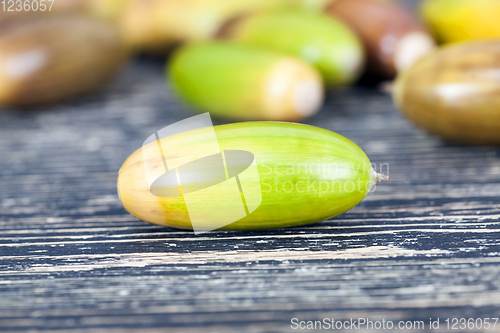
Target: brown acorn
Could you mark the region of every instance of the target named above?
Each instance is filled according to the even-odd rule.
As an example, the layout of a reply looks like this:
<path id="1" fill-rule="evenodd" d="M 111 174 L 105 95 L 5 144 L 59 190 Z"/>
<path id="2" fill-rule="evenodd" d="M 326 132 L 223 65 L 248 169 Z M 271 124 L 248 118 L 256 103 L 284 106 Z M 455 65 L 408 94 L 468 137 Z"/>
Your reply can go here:
<path id="1" fill-rule="evenodd" d="M 417 59 L 435 49 L 435 43 L 432 37 L 414 17 L 403 8 L 393 2 L 377 0 L 335 0 L 325 8 L 327 13 L 344 21 L 359 35 L 364 43 L 367 52 L 370 71 L 386 78 L 392 78 L 399 72 L 409 68 Z"/>
<path id="2" fill-rule="evenodd" d="M 96 89 L 111 78 L 125 62 L 128 52 L 117 28 L 109 23 L 83 15 L 46 15 L 24 16 L 20 18 L 0 21 L 0 105 L 22 107 L 59 102 Z"/>
<path id="3" fill-rule="evenodd" d="M 500 77 L 497 72 L 500 65 L 500 41 L 484 41 L 453 44 L 442 49 L 420 60 L 409 70 L 403 73 L 397 78 L 393 91 L 395 103 L 404 114 L 421 127 L 448 140 L 472 144 L 493 145 L 500 145 Z"/>

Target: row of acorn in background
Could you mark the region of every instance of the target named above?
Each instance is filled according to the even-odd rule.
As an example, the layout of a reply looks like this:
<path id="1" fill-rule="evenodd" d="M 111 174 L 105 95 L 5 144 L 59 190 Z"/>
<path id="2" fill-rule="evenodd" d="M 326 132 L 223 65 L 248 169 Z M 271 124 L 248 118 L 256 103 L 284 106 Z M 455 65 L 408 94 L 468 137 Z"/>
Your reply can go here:
<path id="1" fill-rule="evenodd" d="M 365 67 L 384 77 L 393 77 L 397 71 L 405 69 L 416 59 L 434 48 L 434 41 L 413 18 L 397 5 L 377 0 L 336 0 L 325 7 L 326 13 L 312 12 L 291 8 L 281 9 L 241 16 L 223 25 L 215 36 L 225 42 L 198 43 L 188 46 L 174 56 L 170 70 L 173 85 L 182 97 L 196 108 L 218 116 L 240 120 L 256 119 L 273 120 L 298 120 L 316 113 L 322 105 L 323 91 L 351 84 L 357 80 Z M 366 17 L 371 17 L 371 21 L 366 21 Z"/>
<path id="2" fill-rule="evenodd" d="M 16 12 L 0 12 L 0 49 L 6 70 L 2 74 L 2 90 L 0 101 L 3 105 L 24 106 L 55 102 L 95 88 L 97 79 L 104 80 L 119 68 L 130 49 L 164 56 L 180 45 L 224 39 L 247 49 L 254 54 L 266 54 L 280 60 L 288 56 L 296 58 L 293 62 L 310 74 L 310 81 L 322 82 L 329 88 L 354 83 L 365 66 L 365 53 L 360 39 L 364 40 L 370 55 L 368 68 L 374 69 L 388 78 L 394 76 L 397 67 L 403 66 L 403 58 L 397 44 L 417 34 L 427 41 L 422 53 L 432 46 L 432 40 L 411 16 L 395 5 L 375 0 L 339 0 L 331 3 L 325 0 L 184 0 L 60 0 L 55 2 L 51 12 L 22 13 Z M 265 68 L 254 63 L 252 54 L 248 63 L 241 59 L 233 60 L 242 64 L 229 69 L 217 65 L 231 59 L 231 54 L 227 52 L 212 60 L 200 53 L 198 63 L 188 64 L 194 66 L 204 60 L 199 77 L 215 76 L 212 81 L 217 85 L 230 84 L 230 82 L 217 82 L 216 77 L 228 71 L 239 71 L 255 66 L 263 78 L 273 66 Z M 274 115 L 265 109 L 252 111 L 249 105 L 249 113 L 229 110 L 225 115 L 233 118 L 298 119 L 301 115 Z M 35 92 L 26 97 L 28 88 L 43 82 L 56 82 L 60 86 L 48 87 L 35 87 Z M 255 94 L 258 87 L 248 81 L 247 95 Z M 319 79 L 313 68 L 303 69 L 309 65 L 314 67 L 321 75 Z M 350 22 L 350 28 L 340 20 Z M 413 51 L 405 57 L 415 57 Z M 320 102 L 312 110 L 317 111 Z M 25 68 L 21 76 L 19 69 Z M 197 82 L 199 78 L 189 78 Z M 211 110 L 217 115 L 219 110 Z M 324 10 L 332 15 L 323 14 Z M 233 81 L 240 76 L 234 75 Z"/>
<path id="3" fill-rule="evenodd" d="M 434 51 L 433 39 L 414 17 L 393 1 L 382 0 L 136 0 L 57 0 L 51 12 L 35 13 L 0 12 L 0 104 L 21 107 L 58 102 L 94 90 L 115 73 L 135 50 L 162 55 L 180 47 L 173 55 L 168 73 L 173 87 L 183 99 L 200 111 L 210 111 L 212 115 L 238 120 L 299 120 L 314 113 L 321 107 L 325 91 L 354 83 L 364 71 L 384 79 L 390 79 L 399 73 L 394 89 L 395 102 L 416 123 L 448 139 L 480 144 L 500 144 L 499 78 L 497 68 L 500 51 L 500 42 L 470 42 Z M 500 3 L 496 0 L 425 0 L 422 6 L 423 16 L 440 42 L 446 43 L 458 41 L 500 37 L 499 21 Z"/>

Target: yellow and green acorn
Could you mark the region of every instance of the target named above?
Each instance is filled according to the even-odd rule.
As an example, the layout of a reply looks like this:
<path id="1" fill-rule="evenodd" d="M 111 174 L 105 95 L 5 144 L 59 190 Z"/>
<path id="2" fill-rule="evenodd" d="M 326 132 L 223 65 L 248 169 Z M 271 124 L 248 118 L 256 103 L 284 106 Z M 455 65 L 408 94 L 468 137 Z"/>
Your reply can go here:
<path id="1" fill-rule="evenodd" d="M 389 178 L 375 172 L 367 156 L 356 144 L 342 136 L 327 130 L 311 126 L 299 124 L 271 122 L 246 122 L 215 126 L 215 132 L 220 149 L 224 152 L 233 151 L 245 151 L 251 153 L 254 157 L 258 174 L 256 182 L 259 193 L 249 193 L 256 196 L 261 194 L 261 203 L 252 208 L 246 216 L 221 228 L 227 230 L 246 230 L 291 227 L 318 222 L 345 213 L 361 202 L 376 183 Z M 126 210 L 138 218 L 147 222 L 176 228 L 189 229 L 193 228 L 184 195 L 166 197 L 153 195 L 148 187 L 145 171 L 145 163 L 151 168 L 162 168 L 164 162 L 161 156 L 151 157 L 144 161 L 143 149 L 148 150 L 149 145 L 136 151 L 125 161 L 120 170 L 118 178 L 118 190 L 120 198 Z M 183 154 L 196 155 L 203 155 L 207 146 L 201 141 L 171 152 L 177 157 L 182 158 Z M 210 207 L 217 198 L 226 194 L 209 190 L 197 195 L 198 207 Z M 189 135 L 195 136 L 204 129 L 175 134 L 150 143 L 152 148 L 182 139 Z M 202 183 L 208 181 L 201 175 L 183 175 L 190 169 L 184 170 L 180 166 L 177 170 L 179 180 L 186 176 L 192 179 L 198 179 Z M 232 176 L 229 171 L 224 179 L 228 180 Z M 208 230 L 213 230 L 212 225 L 203 226 Z M 249 191 L 243 190 L 246 196 Z"/>

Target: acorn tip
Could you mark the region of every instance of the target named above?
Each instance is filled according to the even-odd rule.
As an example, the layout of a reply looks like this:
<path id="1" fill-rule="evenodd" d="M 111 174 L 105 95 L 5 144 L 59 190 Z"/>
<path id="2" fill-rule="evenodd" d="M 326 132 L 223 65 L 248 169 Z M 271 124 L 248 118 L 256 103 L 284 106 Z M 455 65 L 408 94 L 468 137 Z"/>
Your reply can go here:
<path id="1" fill-rule="evenodd" d="M 389 175 L 379 174 L 377 174 L 377 183 L 388 181 L 390 177 Z"/>

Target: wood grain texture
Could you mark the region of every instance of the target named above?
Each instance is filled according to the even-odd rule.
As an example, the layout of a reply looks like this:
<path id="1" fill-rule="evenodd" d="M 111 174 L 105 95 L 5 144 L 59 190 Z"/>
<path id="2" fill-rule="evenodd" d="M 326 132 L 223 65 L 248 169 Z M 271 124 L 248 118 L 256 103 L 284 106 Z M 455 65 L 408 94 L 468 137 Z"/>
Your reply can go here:
<path id="1" fill-rule="evenodd" d="M 390 174 L 391 180 L 378 186 L 360 205 L 343 216 L 307 227 L 253 232 L 213 232 L 197 236 L 192 233 L 147 224 L 132 217 L 122 208 L 116 193 L 117 172 L 124 160 L 154 131 L 191 115 L 164 87 L 161 62 L 143 58 L 131 66 L 109 87 L 99 95 L 56 107 L 27 112 L 2 110 L 0 116 L 0 331 L 5 332 L 105 332 L 291 332 L 291 319 L 309 320 L 363 318 L 374 320 L 425 320 L 425 332 L 436 332 L 428 327 L 429 318 L 441 318 L 441 331 L 446 331 L 442 320 L 454 317 L 477 318 L 500 317 L 500 148 L 460 146 L 443 142 L 416 129 L 393 108 L 390 98 L 369 88 L 354 88 L 333 93 L 320 113 L 308 123 L 335 131 L 352 139 L 363 149 L 379 169 Z"/>

